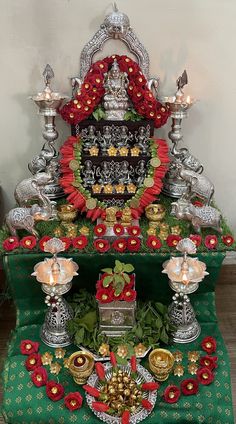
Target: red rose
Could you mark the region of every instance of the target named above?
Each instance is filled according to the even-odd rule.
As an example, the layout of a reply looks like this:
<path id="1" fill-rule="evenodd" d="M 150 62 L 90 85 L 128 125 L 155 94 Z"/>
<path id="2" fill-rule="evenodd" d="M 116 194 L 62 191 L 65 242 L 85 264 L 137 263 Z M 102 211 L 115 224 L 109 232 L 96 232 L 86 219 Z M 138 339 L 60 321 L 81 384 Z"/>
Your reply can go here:
<path id="1" fill-rule="evenodd" d="M 108 70 L 108 66 L 107 62 L 106 62 L 102 60 L 98 61 L 92 65 L 92 68 L 95 70 L 99 72 L 106 73 Z"/>
<path id="2" fill-rule="evenodd" d="M 141 233 L 141 230 L 139 226 L 131 226 L 127 228 L 127 231 L 130 236 L 134 236 L 138 237 Z"/>
<path id="3" fill-rule="evenodd" d="M 96 293 L 96 299 L 101 303 L 109 303 L 113 301 L 112 290 L 110 289 L 104 288 L 100 288 L 102 289 L 98 289 Z"/>
<path id="4" fill-rule="evenodd" d="M 195 234 L 192 235 L 192 233 L 189 238 L 192 240 L 190 241 L 193 241 L 197 247 L 201 245 L 202 239 L 203 238 L 199 235 Z"/>
<path id="5" fill-rule="evenodd" d="M 8 238 L 3 241 L 2 245 L 4 249 L 4 250 L 9 251 L 11 251 L 19 247 L 19 242 L 17 237 L 13 236 L 12 236 Z"/>
<path id="6" fill-rule="evenodd" d="M 202 349 L 208 353 L 209 354 L 215 353 L 217 345 L 216 341 L 213 337 L 209 336 L 207 336 L 202 340 L 201 345 Z"/>
<path id="7" fill-rule="evenodd" d="M 109 405 L 106 404 L 102 402 L 94 401 L 93 403 L 92 401 L 92 406 L 95 411 L 100 412 L 106 412 L 110 409 Z"/>
<path id="8" fill-rule="evenodd" d="M 30 340 L 26 339 L 27 340 L 22 340 L 20 344 L 20 350 L 23 355 L 30 355 L 34 353 L 37 353 L 39 348 L 39 344 L 38 342 L 34 342 Z"/>
<path id="9" fill-rule="evenodd" d="M 160 240 L 160 239 L 155 236 L 148 236 L 146 243 L 146 244 L 148 247 L 157 250 L 155 249 L 160 249 L 162 245 L 161 241 Z"/>
<path id="10" fill-rule="evenodd" d="M 137 237 L 129 237 L 127 240 L 127 247 L 130 252 L 138 252 L 140 248 L 141 244 L 141 242 L 139 238 Z"/>
<path id="11" fill-rule="evenodd" d="M 153 406 L 149 400 L 147 399 L 142 399 L 141 403 L 144 408 L 150 411 L 152 410 Z"/>
<path id="12" fill-rule="evenodd" d="M 105 235 L 107 229 L 106 225 L 101 223 L 101 224 L 96 225 L 94 228 L 94 233 L 95 235 L 100 237 L 104 235 Z"/>
<path id="13" fill-rule="evenodd" d="M 44 247 L 46 242 L 52 238 L 48 236 L 45 236 L 41 238 L 39 242 L 39 246 L 41 251 L 44 251 Z"/>
<path id="14" fill-rule="evenodd" d="M 203 207 L 203 203 L 200 201 L 197 200 L 193 202 L 193 205 L 197 207 Z"/>
<path id="15" fill-rule="evenodd" d="M 33 383 L 36 387 L 40 387 L 46 385 L 48 379 L 48 375 L 46 369 L 43 367 L 36 367 L 31 375 L 31 379 Z"/>
<path id="16" fill-rule="evenodd" d="M 149 391 L 153 391 L 159 389 L 160 386 L 159 383 L 155 382 L 145 382 L 147 383 L 143 383 L 141 387 L 141 389 L 145 391 L 145 390 Z"/>
<path id="17" fill-rule="evenodd" d="M 46 383 L 46 393 L 50 400 L 51 399 L 53 401 L 57 401 L 63 398 L 64 394 L 64 388 L 61 384 L 56 382 L 56 381 L 51 380 Z"/>
<path id="18" fill-rule="evenodd" d="M 68 250 L 70 248 L 71 244 L 71 239 L 67 237 L 60 237 L 60 239 L 65 245 L 65 250 Z"/>
<path id="19" fill-rule="evenodd" d="M 100 362 L 96 362 L 95 365 L 95 369 L 98 376 L 99 380 L 104 381 L 105 379 L 105 370 L 104 365 Z"/>
<path id="20" fill-rule="evenodd" d="M 120 253 L 122 253 L 126 250 L 127 246 L 126 240 L 123 238 L 119 238 L 117 239 L 113 242 L 112 247 L 113 248 Z"/>
<path id="21" fill-rule="evenodd" d="M 218 244 L 218 240 L 216 235 L 207 235 L 205 238 L 205 245 L 208 249 L 212 249 L 216 248 Z"/>
<path id="22" fill-rule="evenodd" d="M 228 246 L 230 246 L 234 243 L 234 239 L 230 234 L 226 234 L 228 235 L 225 235 L 221 237 L 224 244 Z"/>
<path id="23" fill-rule="evenodd" d="M 117 362 L 116 357 L 114 352 L 110 352 L 110 361 L 112 365 L 113 368 L 116 368 L 117 366 Z"/>
<path id="24" fill-rule="evenodd" d="M 72 392 L 65 396 L 64 401 L 65 406 L 71 411 L 73 411 L 81 408 L 83 402 L 83 398 L 81 394 L 78 392 Z"/>
<path id="25" fill-rule="evenodd" d="M 28 371 L 32 371 L 37 368 L 41 366 L 42 364 L 41 359 L 41 355 L 37 353 L 32 353 L 34 354 L 29 355 L 26 360 L 25 362 L 25 366 Z"/>
<path id="26" fill-rule="evenodd" d="M 83 249 L 87 246 L 88 242 L 88 240 L 86 236 L 85 235 L 81 235 L 77 237 L 72 240 L 72 244 L 74 249 L 82 250 Z"/>
<path id="27" fill-rule="evenodd" d="M 89 385 L 84 385 L 83 388 L 88 394 L 96 398 L 99 398 L 101 393 L 100 394 L 99 390 L 94 387 L 93 387 Z"/>
<path id="28" fill-rule="evenodd" d="M 102 239 L 98 238 L 100 239 L 96 239 L 93 244 L 96 250 L 101 253 L 107 252 L 110 248 L 110 244 L 107 239 Z"/>
<path id="29" fill-rule="evenodd" d="M 181 236 L 177 235 L 170 234 L 170 236 L 169 234 L 166 240 L 167 245 L 170 247 L 176 247 L 178 243 L 182 238 Z"/>
<path id="30" fill-rule="evenodd" d="M 137 292 L 135 290 L 125 287 L 125 289 L 123 291 L 123 300 L 127 302 L 130 302 L 135 300 L 136 298 Z"/>
<path id="31" fill-rule="evenodd" d="M 129 424 L 130 422 L 130 412 L 127 410 L 126 410 L 122 413 L 121 420 L 121 424 Z"/>
<path id="32" fill-rule="evenodd" d="M 197 377 L 199 382 L 204 385 L 208 385 L 211 384 L 214 379 L 214 375 L 212 371 L 209 368 L 206 367 L 198 369 L 197 373 Z"/>
<path id="33" fill-rule="evenodd" d="M 202 356 L 200 359 L 200 363 L 201 367 L 210 369 L 211 371 L 216 368 L 217 368 L 217 363 L 216 363 L 218 359 L 216 356 L 211 356 L 205 355 L 207 356 Z"/>
<path id="34" fill-rule="evenodd" d="M 168 385 L 164 391 L 163 398 L 164 396 L 164 401 L 167 403 L 176 403 L 178 400 L 181 394 L 179 387 L 178 387 L 174 385 Z"/>
<path id="35" fill-rule="evenodd" d="M 183 380 L 181 383 L 181 390 L 183 394 L 187 396 L 191 395 L 195 395 L 198 391 L 198 381 L 195 379 L 190 378 L 190 379 Z"/>
<path id="36" fill-rule="evenodd" d="M 114 233 L 118 236 L 120 236 L 124 234 L 124 229 L 123 225 L 119 224 L 115 224 L 113 227 L 113 229 Z"/>
<path id="37" fill-rule="evenodd" d="M 37 241 L 35 236 L 25 236 L 27 237 L 23 237 L 20 241 L 20 246 L 24 248 L 32 250 L 30 249 L 33 249 L 36 245 Z"/>

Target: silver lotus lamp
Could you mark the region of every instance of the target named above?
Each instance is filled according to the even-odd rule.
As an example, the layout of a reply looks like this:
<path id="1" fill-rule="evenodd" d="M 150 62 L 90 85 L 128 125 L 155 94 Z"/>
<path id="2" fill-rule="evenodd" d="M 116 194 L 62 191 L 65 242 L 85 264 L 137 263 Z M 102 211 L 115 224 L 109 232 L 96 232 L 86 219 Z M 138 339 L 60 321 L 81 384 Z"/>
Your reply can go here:
<path id="1" fill-rule="evenodd" d="M 162 272 L 168 275 L 170 286 L 175 293 L 172 299 L 173 301 L 169 307 L 169 312 L 170 320 L 176 328 L 173 339 L 177 343 L 188 343 L 195 340 L 199 336 L 201 329 L 195 315 L 194 309 L 190 302 L 188 294 L 195 292 L 198 288 L 200 283 L 208 273 L 206 270 L 206 265 L 197 258 L 193 258 L 188 256 L 190 253 L 192 255 L 196 253 L 196 246 L 189 238 L 185 238 L 177 244 L 176 249 L 184 255 L 180 257 L 173 257 L 164 263 Z"/>
<path id="2" fill-rule="evenodd" d="M 56 256 L 58 253 L 65 250 L 65 244 L 60 239 L 52 238 L 44 244 L 44 251 L 53 254 L 52 258 L 45 258 L 44 261 L 37 263 L 34 268 L 32 275 L 36 277 L 37 281 L 41 283 L 43 292 L 46 294 L 45 302 L 49 308 L 46 314 L 44 323 L 41 329 L 40 335 L 43 342 L 49 346 L 54 347 L 63 347 L 72 343 L 71 338 L 67 332 L 66 327 L 67 321 L 73 318 L 73 312 L 70 306 L 62 296 L 69 291 L 72 285 L 72 280 L 74 276 L 78 275 L 78 265 L 70 259 Z"/>

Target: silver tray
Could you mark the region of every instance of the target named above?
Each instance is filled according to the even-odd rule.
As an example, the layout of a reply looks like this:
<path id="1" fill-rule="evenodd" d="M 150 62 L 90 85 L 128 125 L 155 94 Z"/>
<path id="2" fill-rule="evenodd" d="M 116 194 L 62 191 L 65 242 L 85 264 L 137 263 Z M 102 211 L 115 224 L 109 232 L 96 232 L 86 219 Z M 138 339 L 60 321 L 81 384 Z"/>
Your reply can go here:
<path id="1" fill-rule="evenodd" d="M 92 402 L 97 400 L 86 392 L 86 397 L 87 403 L 90 408 L 95 415 L 102 421 L 109 424 L 121 424 L 121 417 L 113 416 L 103 412 L 98 412 L 92 409 Z M 137 384 L 141 384 L 145 382 L 153 382 L 154 380 L 151 374 L 142 366 L 138 364 L 137 367 L 137 375 L 135 379 Z M 137 409 L 135 413 L 131 413 L 130 420 L 131 423 L 134 424 L 138 423 L 145 419 L 153 410 L 146 410 L 140 405 Z M 94 373 L 88 378 L 87 384 L 100 390 L 102 386 L 101 382 L 100 382 L 96 373 Z M 153 391 L 143 391 L 143 398 L 149 400 L 154 407 L 156 401 L 157 395 L 157 390 Z M 111 363 L 104 364 L 106 380 L 110 379 L 112 375 L 112 367 Z M 129 375 L 131 374 L 131 369 L 130 365 L 122 365 L 117 366 L 124 371 Z"/>

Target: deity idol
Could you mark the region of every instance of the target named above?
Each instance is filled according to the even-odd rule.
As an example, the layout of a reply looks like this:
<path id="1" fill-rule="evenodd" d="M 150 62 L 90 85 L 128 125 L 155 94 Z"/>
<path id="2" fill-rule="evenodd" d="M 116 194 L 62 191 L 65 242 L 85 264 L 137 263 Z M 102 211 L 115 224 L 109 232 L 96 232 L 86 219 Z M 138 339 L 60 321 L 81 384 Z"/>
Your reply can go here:
<path id="1" fill-rule="evenodd" d="M 104 99 L 104 108 L 106 112 L 106 120 L 124 120 L 124 116 L 129 106 L 129 99 L 126 90 L 129 82 L 126 72 L 121 72 L 118 64 L 116 59 L 115 59 L 110 70 L 105 74 L 104 83 L 105 92 Z"/>

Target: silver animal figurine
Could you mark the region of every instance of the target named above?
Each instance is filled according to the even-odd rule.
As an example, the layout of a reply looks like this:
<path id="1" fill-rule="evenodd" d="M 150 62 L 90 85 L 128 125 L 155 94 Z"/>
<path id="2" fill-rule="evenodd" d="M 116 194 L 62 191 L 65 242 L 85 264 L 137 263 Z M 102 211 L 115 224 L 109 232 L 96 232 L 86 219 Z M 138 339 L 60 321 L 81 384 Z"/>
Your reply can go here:
<path id="1" fill-rule="evenodd" d="M 46 221 L 50 218 L 51 212 L 47 209 L 40 207 L 35 203 L 31 208 L 26 208 L 18 207 L 10 210 L 5 218 L 5 222 L 12 236 L 17 236 L 17 232 L 16 230 L 20 229 L 24 229 L 38 238 L 38 232 L 35 230 L 34 225 L 36 221 L 42 220 Z"/>
<path id="2" fill-rule="evenodd" d="M 189 201 L 196 196 L 200 198 L 207 203 L 205 205 L 209 205 L 212 199 L 214 192 L 214 186 L 212 182 L 205 176 L 184 167 L 183 164 L 176 164 L 178 174 L 187 184 L 187 189 L 181 198 Z"/>
<path id="3" fill-rule="evenodd" d="M 45 172 L 38 173 L 30 178 L 25 179 L 18 183 L 15 189 L 14 195 L 17 203 L 22 207 L 27 206 L 28 202 L 32 200 L 38 200 L 41 206 L 48 207 L 51 211 L 50 199 L 45 195 L 44 190 L 46 185 L 53 181 L 53 175 L 52 171 L 48 170 Z"/>
<path id="4" fill-rule="evenodd" d="M 174 215 L 177 219 L 181 219 L 191 221 L 194 228 L 195 232 L 200 232 L 201 228 L 205 228 L 210 227 L 216 230 L 220 233 L 222 233 L 221 223 L 222 217 L 220 212 L 216 209 L 210 206 L 197 207 L 185 200 L 180 199 L 176 202 L 174 202 L 170 205 L 172 206 L 171 215 Z"/>

